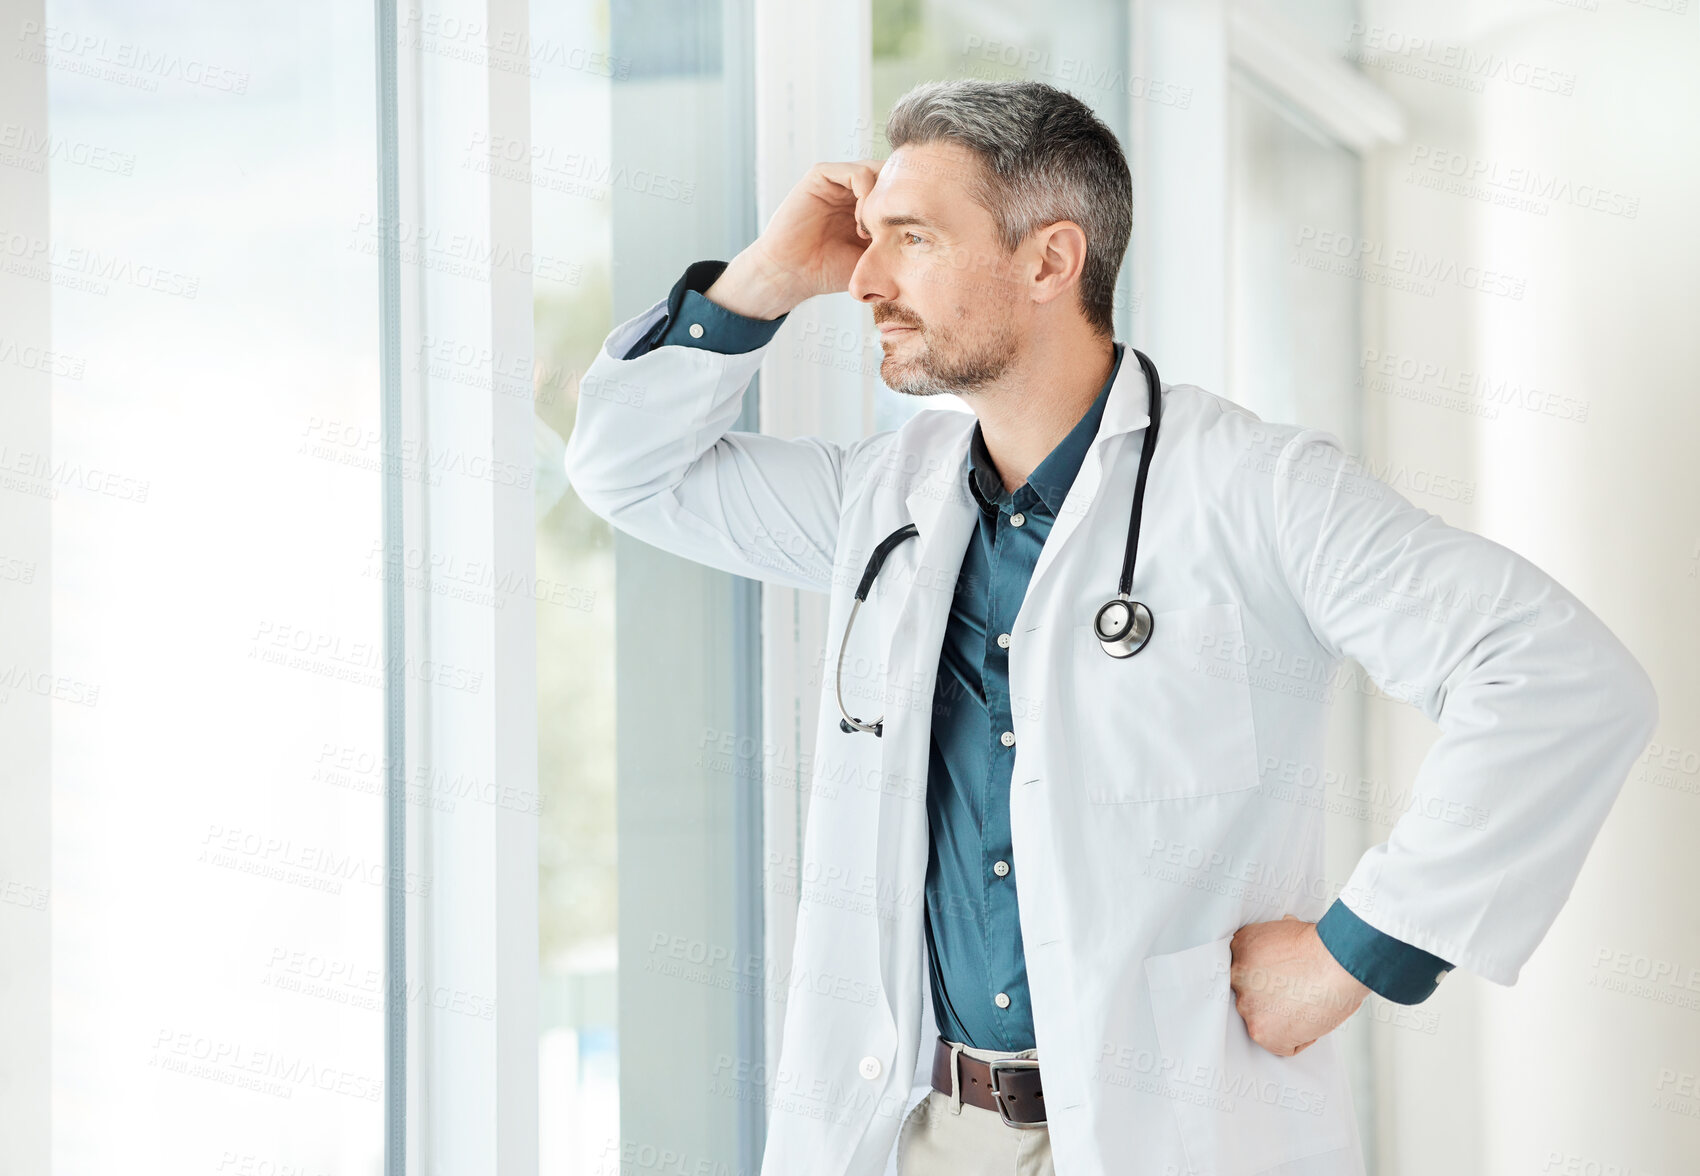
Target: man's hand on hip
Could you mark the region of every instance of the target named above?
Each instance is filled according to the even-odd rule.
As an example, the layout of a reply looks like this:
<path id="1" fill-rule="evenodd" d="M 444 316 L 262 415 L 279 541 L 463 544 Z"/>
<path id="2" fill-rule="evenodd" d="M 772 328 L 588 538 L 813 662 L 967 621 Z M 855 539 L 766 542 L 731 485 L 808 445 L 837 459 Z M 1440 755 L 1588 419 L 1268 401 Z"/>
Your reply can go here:
<path id="1" fill-rule="evenodd" d="M 1288 915 L 1277 921 L 1248 924 L 1237 930 L 1230 943 L 1231 959 L 1230 981 L 1238 1009 L 1251 1039 L 1274 1055 L 1293 1056 L 1342 1023 L 1356 1011 L 1370 990 L 1338 964 L 1318 937 L 1315 924 Z"/>

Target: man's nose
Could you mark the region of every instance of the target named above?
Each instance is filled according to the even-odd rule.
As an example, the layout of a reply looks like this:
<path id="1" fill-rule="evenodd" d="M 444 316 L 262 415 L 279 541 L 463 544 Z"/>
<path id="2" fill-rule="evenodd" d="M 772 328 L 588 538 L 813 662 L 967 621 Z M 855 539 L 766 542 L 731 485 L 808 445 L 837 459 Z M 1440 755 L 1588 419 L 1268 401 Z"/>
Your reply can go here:
<path id="1" fill-rule="evenodd" d="M 893 296 L 888 277 L 878 257 L 880 251 L 876 244 L 871 243 L 864 251 L 853 269 L 848 286 L 848 291 L 857 301 L 864 302 L 890 301 Z"/>

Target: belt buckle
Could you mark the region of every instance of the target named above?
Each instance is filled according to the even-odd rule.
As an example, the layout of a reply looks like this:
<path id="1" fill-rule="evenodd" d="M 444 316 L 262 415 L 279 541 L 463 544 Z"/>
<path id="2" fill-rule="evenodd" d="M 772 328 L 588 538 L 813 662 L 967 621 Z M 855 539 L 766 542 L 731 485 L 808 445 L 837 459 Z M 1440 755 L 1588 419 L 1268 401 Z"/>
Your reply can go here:
<path id="1" fill-rule="evenodd" d="M 1035 1122 L 1018 1122 L 1011 1119 L 1006 1112 L 1002 1094 L 999 1085 L 999 1074 L 1002 1070 L 1025 1069 L 1038 1069 L 1039 1061 L 1035 1058 L 1006 1058 L 988 1060 L 990 1083 L 1000 1117 L 1005 1125 L 1023 1129 L 1047 1126 L 1047 1120 L 1043 1119 Z"/>

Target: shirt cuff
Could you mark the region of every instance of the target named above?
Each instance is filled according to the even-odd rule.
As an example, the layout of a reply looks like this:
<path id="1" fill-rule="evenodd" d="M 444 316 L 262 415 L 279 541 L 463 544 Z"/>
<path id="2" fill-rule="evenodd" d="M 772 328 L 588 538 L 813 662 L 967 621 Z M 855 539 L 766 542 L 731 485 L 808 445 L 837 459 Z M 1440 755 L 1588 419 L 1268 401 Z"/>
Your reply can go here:
<path id="1" fill-rule="evenodd" d="M 1337 898 L 1317 924 L 1317 934 L 1329 952 L 1350 974 L 1386 1000 L 1403 1005 L 1418 1004 L 1429 997 L 1452 966 L 1443 959 L 1386 934 L 1368 924 Z"/>
<path id="2" fill-rule="evenodd" d="M 770 320 L 754 318 L 735 313 L 706 298 L 705 292 L 729 265 L 727 261 L 708 260 L 692 263 L 673 287 L 669 295 L 666 314 L 622 358 L 629 360 L 645 354 L 656 347 L 674 345 L 694 347 L 723 354 L 738 354 L 752 351 L 770 342 L 787 315 Z"/>

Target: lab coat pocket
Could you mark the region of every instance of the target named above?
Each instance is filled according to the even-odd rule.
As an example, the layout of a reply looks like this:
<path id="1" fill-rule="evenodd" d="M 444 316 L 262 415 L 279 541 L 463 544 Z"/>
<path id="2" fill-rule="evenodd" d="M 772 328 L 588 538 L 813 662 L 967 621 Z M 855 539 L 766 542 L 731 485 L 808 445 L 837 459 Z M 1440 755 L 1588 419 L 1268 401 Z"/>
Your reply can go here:
<path id="1" fill-rule="evenodd" d="M 1345 1148 L 1338 1171 L 1361 1172 L 1351 1101 L 1338 1040 L 1330 1033 L 1293 1057 L 1275 1056 L 1251 1040 L 1235 1004 L 1229 978 L 1231 936 L 1177 952 L 1149 957 L 1144 963 L 1166 1087 L 1192 1171 L 1199 1176 L 1251 1176 L 1289 1161 Z"/>
<path id="2" fill-rule="evenodd" d="M 1108 657 L 1089 623 L 1076 628 L 1070 703 L 1096 733 L 1084 742 L 1079 772 L 1085 796 L 1094 803 L 1113 804 L 1189 798 L 1252 789 L 1259 785 L 1251 690 L 1241 659 L 1245 647 L 1239 605 L 1228 601 L 1155 612 L 1148 645 L 1130 659 Z"/>

